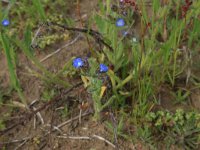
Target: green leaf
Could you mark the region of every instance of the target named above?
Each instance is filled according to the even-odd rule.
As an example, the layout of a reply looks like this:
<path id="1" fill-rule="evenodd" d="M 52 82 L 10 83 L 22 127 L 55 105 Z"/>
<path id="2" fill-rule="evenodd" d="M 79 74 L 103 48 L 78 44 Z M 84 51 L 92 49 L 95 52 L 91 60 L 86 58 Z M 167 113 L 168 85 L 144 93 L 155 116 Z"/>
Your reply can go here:
<path id="1" fill-rule="evenodd" d="M 12 62 L 11 53 L 10 54 L 11 50 L 11 46 L 10 48 L 9 43 L 7 36 L 5 34 L 1 33 L 1 40 L 6 56 L 8 67 L 10 75 L 10 78 L 12 86 L 16 89 L 17 88 L 19 88 L 19 85 L 15 71 L 15 68 Z"/>
<path id="2" fill-rule="evenodd" d="M 14 52 L 10 46 L 9 43 L 10 42 L 7 36 L 8 35 L 6 35 L 2 33 L 1 34 L 1 40 L 6 56 L 8 67 L 9 70 L 11 83 L 13 87 L 17 92 L 22 102 L 26 107 L 27 108 L 28 108 L 27 105 L 27 103 L 23 93 L 21 90 L 21 89 L 17 76 L 15 71 L 15 67 L 12 60 L 11 53 L 13 52 L 14 54 Z"/>
<path id="3" fill-rule="evenodd" d="M 27 27 L 24 33 L 24 42 L 27 50 L 28 50 L 30 55 L 33 55 L 33 52 L 31 50 L 32 36 L 31 38 L 31 30 L 30 26 L 27 26 Z"/>
<path id="4" fill-rule="evenodd" d="M 32 1 L 36 11 L 39 15 L 42 20 L 42 21 L 46 21 L 46 17 L 45 12 L 41 3 L 40 0 L 34 0 Z"/>
<path id="5" fill-rule="evenodd" d="M 94 19 L 95 19 L 95 22 L 98 28 L 101 33 L 105 33 L 105 25 L 106 23 L 104 19 L 103 19 L 98 15 L 96 15 Z"/>

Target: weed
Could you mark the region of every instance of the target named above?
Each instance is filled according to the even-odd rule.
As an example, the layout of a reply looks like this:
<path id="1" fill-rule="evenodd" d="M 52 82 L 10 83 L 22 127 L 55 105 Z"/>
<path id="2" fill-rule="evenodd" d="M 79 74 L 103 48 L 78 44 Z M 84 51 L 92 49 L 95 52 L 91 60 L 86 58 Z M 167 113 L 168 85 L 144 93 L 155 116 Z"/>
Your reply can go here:
<path id="1" fill-rule="evenodd" d="M 177 144 L 181 147 L 183 147 L 186 149 L 197 149 L 199 146 L 198 139 L 199 141 L 200 130 L 199 125 L 200 121 L 199 118 L 199 114 L 195 112 L 190 112 L 186 113 L 182 110 L 177 110 L 176 113 L 172 114 L 173 113 L 163 111 L 159 111 L 155 113 L 150 113 L 146 115 L 147 122 L 150 122 L 151 131 L 153 131 L 153 135 L 157 134 L 160 135 L 156 138 L 165 139 L 169 142 L 168 145 Z"/>
<path id="2" fill-rule="evenodd" d="M 41 96 L 41 100 L 45 101 L 49 101 L 50 100 L 56 95 L 56 91 L 53 89 L 48 89 L 50 90 L 47 89 L 43 91 L 43 95 Z"/>
<path id="3" fill-rule="evenodd" d="M 0 127 L 1 131 L 3 129 L 5 129 L 5 124 L 1 119 L 0 122 Z"/>
<path id="4" fill-rule="evenodd" d="M 175 102 L 175 104 L 180 103 L 186 103 L 188 98 L 190 94 L 190 92 L 189 91 L 185 91 L 182 89 L 178 89 L 178 91 L 176 93 L 172 92 L 172 94 L 175 98 L 174 104 Z"/>
<path id="5" fill-rule="evenodd" d="M 105 74 L 108 70 L 108 66 L 107 66 L 104 64 L 100 64 L 99 67 L 96 61 L 96 59 L 90 58 L 85 60 L 85 63 L 89 65 L 85 65 L 84 63 L 84 59 L 83 61 L 81 58 L 77 58 L 73 60 L 73 66 L 77 69 L 82 68 L 81 72 L 80 72 L 82 79 L 84 83 L 85 88 L 88 88 L 88 92 L 91 93 L 93 101 L 94 111 L 95 109 L 94 119 L 96 120 L 100 120 L 100 112 L 109 105 L 111 104 L 114 99 L 114 96 L 109 99 L 105 104 L 102 103 L 102 99 L 104 95 L 105 90 L 107 89 L 106 85 L 104 85 L 104 79 L 105 79 L 107 75 Z"/>
<path id="6" fill-rule="evenodd" d="M 68 107 L 65 106 L 64 108 L 60 110 L 60 113 L 62 118 L 66 118 L 69 114 L 69 112 Z"/>
<path id="7" fill-rule="evenodd" d="M 23 104 L 28 108 L 27 105 L 27 103 L 22 91 L 15 71 L 15 68 L 12 57 L 10 56 L 14 54 L 11 53 L 15 53 L 14 52 L 12 48 L 9 44 L 9 41 L 7 36 L 3 33 L 1 33 L 1 41 L 6 55 L 8 67 L 9 68 L 10 78 L 12 87 L 16 90 Z"/>

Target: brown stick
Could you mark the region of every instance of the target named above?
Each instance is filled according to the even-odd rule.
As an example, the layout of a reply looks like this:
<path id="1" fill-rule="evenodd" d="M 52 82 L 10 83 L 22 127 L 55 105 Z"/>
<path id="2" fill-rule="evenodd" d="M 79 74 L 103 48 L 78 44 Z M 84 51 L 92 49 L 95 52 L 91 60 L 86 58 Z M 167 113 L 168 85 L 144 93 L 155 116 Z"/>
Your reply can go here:
<path id="1" fill-rule="evenodd" d="M 102 35 L 98 32 L 94 30 L 85 28 L 77 28 L 67 27 L 67 26 L 52 22 L 50 22 L 47 24 L 51 26 L 51 25 L 59 27 L 65 30 L 71 31 L 75 31 L 85 33 L 87 33 L 91 36 L 98 42 L 99 42 L 108 48 L 112 51 L 114 51 L 112 47 L 104 41 Z"/>

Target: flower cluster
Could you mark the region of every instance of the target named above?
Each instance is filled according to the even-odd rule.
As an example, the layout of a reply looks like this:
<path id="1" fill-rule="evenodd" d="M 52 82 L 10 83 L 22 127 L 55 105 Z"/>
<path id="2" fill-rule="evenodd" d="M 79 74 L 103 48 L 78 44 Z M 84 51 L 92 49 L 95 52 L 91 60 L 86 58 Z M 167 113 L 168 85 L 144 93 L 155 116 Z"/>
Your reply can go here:
<path id="1" fill-rule="evenodd" d="M 81 59 L 83 58 L 78 57 L 74 59 L 73 62 L 73 67 L 77 69 L 82 68 L 85 64 L 86 63 L 85 60 Z M 99 72 L 102 73 L 106 73 L 108 70 L 109 69 L 108 66 L 107 66 L 104 64 L 100 64 L 99 67 Z"/>

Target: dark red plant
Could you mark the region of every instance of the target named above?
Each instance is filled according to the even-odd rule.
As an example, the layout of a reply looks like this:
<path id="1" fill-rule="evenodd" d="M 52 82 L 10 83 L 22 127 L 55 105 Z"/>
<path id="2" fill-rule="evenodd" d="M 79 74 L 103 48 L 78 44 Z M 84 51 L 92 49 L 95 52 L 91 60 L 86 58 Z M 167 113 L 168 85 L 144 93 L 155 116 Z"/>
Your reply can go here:
<path id="1" fill-rule="evenodd" d="M 134 7 L 135 11 L 136 9 L 136 5 L 135 0 L 123 0 L 122 3 L 126 4 L 130 4 L 129 5 Z"/>
<path id="2" fill-rule="evenodd" d="M 180 8 L 182 8 L 181 13 L 181 18 L 185 18 L 187 13 L 189 9 L 192 4 L 192 1 L 188 0 L 185 0 L 185 4 Z"/>

